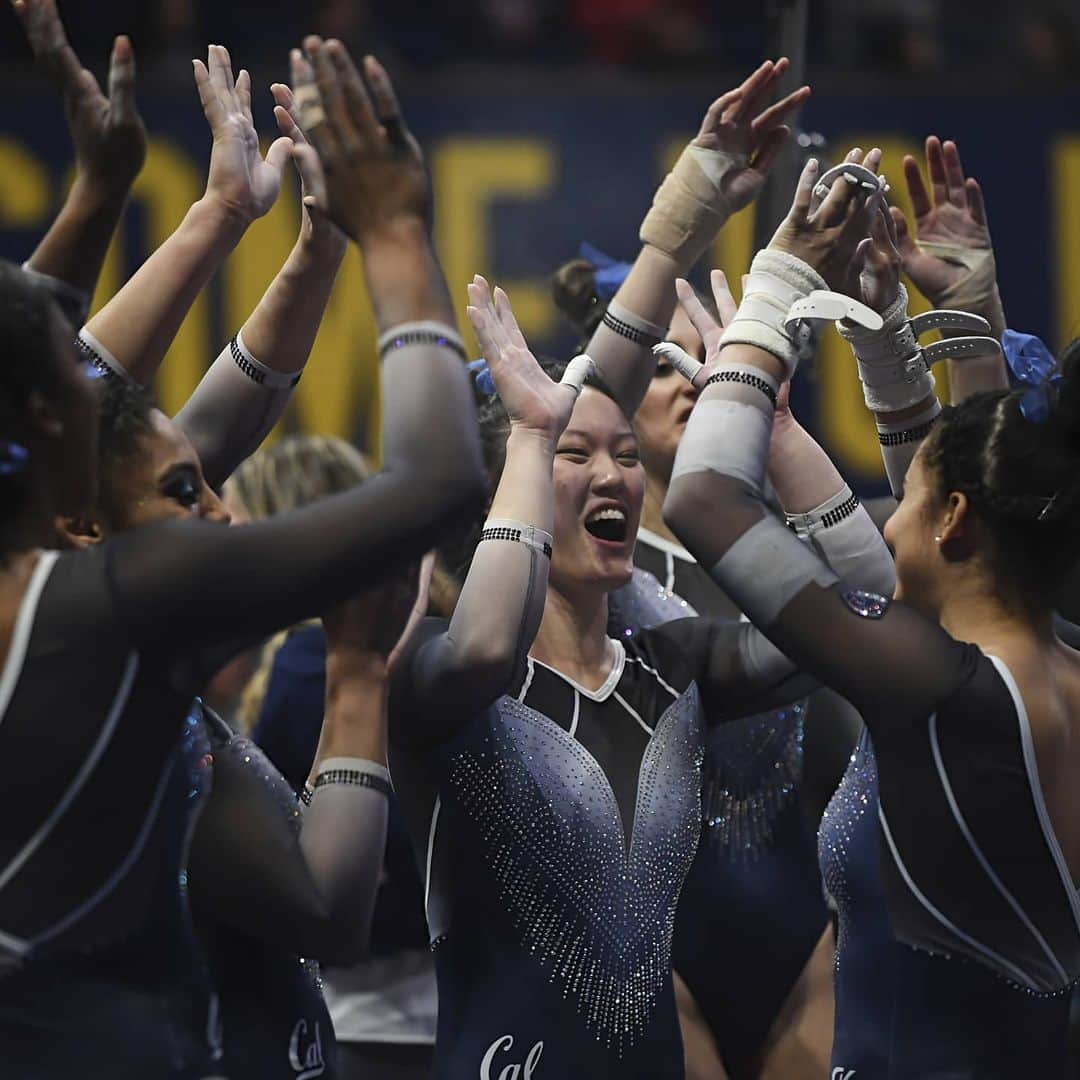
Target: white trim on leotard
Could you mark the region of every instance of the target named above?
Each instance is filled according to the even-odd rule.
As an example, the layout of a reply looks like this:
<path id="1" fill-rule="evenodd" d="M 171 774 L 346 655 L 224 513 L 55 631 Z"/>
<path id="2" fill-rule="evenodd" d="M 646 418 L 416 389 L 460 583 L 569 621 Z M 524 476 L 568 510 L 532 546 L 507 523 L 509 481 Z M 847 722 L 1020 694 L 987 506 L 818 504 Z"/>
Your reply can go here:
<path id="1" fill-rule="evenodd" d="M 15 620 L 11 639 L 3 667 L 0 671 L 0 723 L 5 714 L 22 671 L 40 598 L 52 570 L 59 557 L 59 552 L 43 552 L 39 557 L 19 607 Z"/>
<path id="2" fill-rule="evenodd" d="M 52 830 L 66 812 L 92 774 L 108 746 L 120 718 L 127 704 L 138 667 L 138 653 L 132 652 L 128 657 L 120 682 L 97 739 L 65 791 L 46 818 L 30 838 L 3 869 L 0 873 L 0 891 L 6 886 L 45 841 Z"/>
<path id="3" fill-rule="evenodd" d="M 937 732 L 937 712 L 929 716 L 928 729 L 931 748 L 941 785 L 957 825 L 982 868 L 993 884 L 1035 939 L 1054 968 L 1063 984 L 1069 982 L 1069 976 L 1044 937 L 994 870 L 973 836 L 955 798 L 941 754 Z"/>
<path id="4" fill-rule="evenodd" d="M 908 888 L 919 902 L 938 922 L 959 939 L 991 960 L 994 965 L 1010 972 L 1017 982 L 1037 991 L 1042 989 L 1024 971 L 996 952 L 956 927 L 920 890 L 909 873 L 899 853 L 888 825 L 884 809 L 879 801 L 879 820 L 886 840 L 896 865 Z"/>
<path id="5" fill-rule="evenodd" d="M 621 642 L 613 638 L 608 638 L 615 654 L 611 669 L 601 686 L 594 691 L 583 686 L 556 669 L 529 656 L 530 677 L 518 700 L 523 701 L 525 691 L 531 681 L 532 664 L 537 664 L 552 672 L 586 698 L 590 700 L 600 702 L 605 700 L 611 695 L 622 676 L 626 660 L 626 652 Z"/>
<path id="6" fill-rule="evenodd" d="M 626 655 L 627 662 L 631 662 L 639 664 L 644 670 L 651 674 L 664 689 L 676 699 L 681 697 L 681 693 L 668 684 L 658 672 L 658 671 L 644 662 L 639 656 Z"/>
<path id="7" fill-rule="evenodd" d="M 655 533 L 640 525 L 636 535 L 638 541 L 644 541 L 647 545 L 679 559 L 681 561 L 692 564 L 697 562 L 686 548 Z"/>
<path id="8" fill-rule="evenodd" d="M 1066 860 L 1048 813 L 1039 777 L 1038 767 L 1028 713 L 1018 686 L 1007 664 L 999 657 L 986 653 L 987 657 L 994 666 L 1010 694 L 1017 714 L 1026 769 L 1034 805 L 1045 840 L 1056 865 L 1071 908 L 1078 931 L 1080 931 L 1080 900 Z"/>
<path id="9" fill-rule="evenodd" d="M 428 910 L 431 884 L 432 868 L 437 826 L 441 808 L 441 796 L 436 795 L 431 817 L 425 863 L 424 900 L 425 915 L 430 925 L 430 920 Z"/>
<path id="10" fill-rule="evenodd" d="M 647 724 L 636 710 L 615 690 L 613 697 L 636 721 L 641 728 L 651 737 L 653 734 L 653 729 Z"/>

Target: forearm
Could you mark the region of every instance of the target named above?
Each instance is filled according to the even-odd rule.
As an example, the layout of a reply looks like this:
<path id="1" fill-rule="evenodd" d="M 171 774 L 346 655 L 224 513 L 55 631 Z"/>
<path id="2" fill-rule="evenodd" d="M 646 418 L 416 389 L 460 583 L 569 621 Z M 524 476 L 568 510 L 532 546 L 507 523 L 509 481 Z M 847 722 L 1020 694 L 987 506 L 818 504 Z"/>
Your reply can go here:
<path id="1" fill-rule="evenodd" d="M 209 484 L 219 487 L 242 461 L 256 450 L 283 414 L 310 353 L 341 262 L 341 254 L 316 255 L 300 241 L 236 337 L 227 344 L 175 419 L 197 449 Z"/>
<path id="2" fill-rule="evenodd" d="M 845 487 L 845 481 L 827 453 L 800 423 L 790 416 L 774 424 L 768 459 L 768 478 L 783 509 L 789 514 L 803 514 L 820 505 Z"/>
<path id="3" fill-rule="evenodd" d="M 642 249 L 629 273 L 612 300 L 604 319 L 593 334 L 585 351 L 593 359 L 602 378 L 618 399 L 627 415 L 633 415 L 644 396 L 656 367 L 651 346 L 666 335 L 676 303 L 675 280 L 689 271 L 678 259 L 646 244 Z"/>
<path id="4" fill-rule="evenodd" d="M 26 263 L 29 269 L 56 279 L 85 295 L 88 303 L 95 289 L 109 244 L 122 214 L 129 190 L 108 191 L 79 173 L 57 217 Z M 86 318 L 84 311 L 78 325 Z"/>
<path id="5" fill-rule="evenodd" d="M 150 383 L 190 308 L 200 292 L 242 237 L 246 225 L 222 206 L 205 197 L 192 205 L 177 230 L 153 253 L 125 285 L 87 324 L 92 344 L 99 341 L 113 361 L 139 383 Z"/>
<path id="6" fill-rule="evenodd" d="M 385 658 L 366 652 L 331 646 L 328 650 L 326 662 L 326 694 L 323 724 L 310 778 L 313 784 L 323 760 L 335 757 L 350 757 L 364 759 L 385 766 L 387 762 L 386 702 L 388 686 Z"/>

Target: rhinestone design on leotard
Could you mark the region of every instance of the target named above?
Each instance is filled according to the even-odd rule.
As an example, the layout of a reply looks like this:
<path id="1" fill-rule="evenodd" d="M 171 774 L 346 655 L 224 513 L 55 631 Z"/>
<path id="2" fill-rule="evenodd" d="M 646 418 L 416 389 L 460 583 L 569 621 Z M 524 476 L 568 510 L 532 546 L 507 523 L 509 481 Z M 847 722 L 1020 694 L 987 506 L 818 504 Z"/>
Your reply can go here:
<path id="1" fill-rule="evenodd" d="M 852 589 L 841 592 L 841 598 L 850 610 L 861 617 L 876 620 L 881 619 L 887 611 L 891 603 L 890 599 L 879 594 L 859 589 Z"/>
<path id="2" fill-rule="evenodd" d="M 654 575 L 647 571 L 634 567 L 631 582 L 609 595 L 609 633 L 616 639 L 632 636 L 636 630 L 654 627 L 673 620 L 696 616 L 697 612 L 689 603 L 670 590 L 666 589 Z"/>
<path id="3" fill-rule="evenodd" d="M 646 1030 L 659 995 L 670 979 L 670 950 L 679 891 L 694 856 L 700 832 L 701 725 L 698 691 L 693 685 L 664 712 L 643 755 L 629 853 L 626 849 L 620 813 L 608 778 L 588 750 L 550 719 L 509 697 L 502 698 L 481 736 L 454 756 L 449 773 L 450 791 L 479 829 L 486 860 L 523 945 L 567 999 L 573 1000 L 593 1037 L 622 1055 Z"/>
<path id="4" fill-rule="evenodd" d="M 871 814 L 872 828 L 877 829 L 878 788 L 876 763 L 868 735 L 864 730 L 850 758 L 847 769 L 823 816 L 818 833 L 819 858 L 825 891 L 838 915 L 837 945 L 834 964 L 839 968 L 849 932 L 854 897 L 849 873 L 853 856 L 853 838 L 865 815 Z"/>
<path id="5" fill-rule="evenodd" d="M 753 859 L 772 842 L 776 821 L 796 796 L 802 779 L 804 700 L 785 708 L 715 726 L 709 733 L 703 785 L 704 825 L 703 843 L 717 845 L 724 856 L 731 859 Z"/>

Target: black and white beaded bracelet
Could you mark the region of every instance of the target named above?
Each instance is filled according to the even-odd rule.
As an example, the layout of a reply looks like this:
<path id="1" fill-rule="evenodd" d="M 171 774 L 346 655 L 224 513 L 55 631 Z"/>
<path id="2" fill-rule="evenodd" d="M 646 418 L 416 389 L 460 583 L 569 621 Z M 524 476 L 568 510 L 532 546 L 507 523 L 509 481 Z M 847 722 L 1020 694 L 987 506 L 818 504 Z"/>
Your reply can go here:
<path id="1" fill-rule="evenodd" d="M 774 408 L 777 404 L 777 393 L 771 384 L 763 377 L 744 370 L 732 368 L 725 368 L 716 372 L 707 379 L 702 390 L 714 384 L 731 383 L 747 386 L 758 390 L 766 396 Z"/>
<path id="2" fill-rule="evenodd" d="M 243 374 L 256 383 L 271 389 L 290 389 L 298 383 L 303 372 L 283 373 L 270 368 L 258 361 L 245 346 L 241 333 L 239 330 L 228 344 L 227 348 L 236 366 Z"/>
<path id="3" fill-rule="evenodd" d="M 838 524 L 853 515 L 861 505 L 857 496 L 845 485 L 841 492 L 807 513 L 786 515 L 787 524 L 800 538 L 806 538 Z"/>
<path id="4" fill-rule="evenodd" d="M 333 768 L 323 770 L 317 775 L 313 789 L 313 795 L 321 788 L 331 785 L 341 785 L 367 787 L 387 795 L 391 793 L 392 787 L 388 780 L 381 776 L 366 770 L 352 768 Z"/>
<path id="5" fill-rule="evenodd" d="M 446 348 L 458 355 L 463 360 L 467 359 L 464 344 L 459 335 L 450 327 L 436 321 L 425 320 L 401 324 L 384 333 L 378 340 L 379 359 L 384 360 L 389 353 L 400 348 L 417 345 L 427 345 Z"/>
<path id="6" fill-rule="evenodd" d="M 650 349 L 664 339 L 667 329 L 642 318 L 612 300 L 603 316 L 603 325 L 615 333 L 637 344 Z"/>
<path id="7" fill-rule="evenodd" d="M 528 524 L 507 520 L 488 520 L 481 531 L 480 542 L 498 540 L 510 541 L 521 543 L 541 553 L 550 559 L 552 555 L 552 536 L 546 532 Z"/>

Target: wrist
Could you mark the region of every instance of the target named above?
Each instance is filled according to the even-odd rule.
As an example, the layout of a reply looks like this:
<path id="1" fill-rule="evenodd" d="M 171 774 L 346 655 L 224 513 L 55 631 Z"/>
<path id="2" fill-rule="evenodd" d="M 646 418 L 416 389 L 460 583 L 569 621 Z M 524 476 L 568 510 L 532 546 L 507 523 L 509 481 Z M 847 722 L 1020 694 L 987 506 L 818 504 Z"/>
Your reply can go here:
<path id="1" fill-rule="evenodd" d="M 507 453 L 513 450 L 523 450 L 529 453 L 538 453 L 549 459 L 553 460 L 556 446 L 558 441 L 558 435 L 546 430 L 530 426 L 518 421 L 512 420 L 507 441 Z"/>
<path id="2" fill-rule="evenodd" d="M 347 241 L 342 234 L 305 235 L 302 233 L 293 248 L 283 270 L 287 277 L 308 279 L 335 276 L 343 260 L 347 246 Z"/>
<path id="3" fill-rule="evenodd" d="M 387 658 L 379 652 L 357 645 L 328 641 L 326 665 L 328 701 L 332 694 L 382 692 L 388 680 Z"/>
<path id="4" fill-rule="evenodd" d="M 430 247 L 430 233 L 426 222 L 422 217 L 414 215 L 404 215 L 378 222 L 359 232 L 356 239 L 366 258 L 373 253 L 392 252 L 420 247 L 425 248 Z"/>
<path id="5" fill-rule="evenodd" d="M 76 210 L 87 216 L 106 213 L 111 214 L 118 214 L 123 207 L 130 192 L 134 177 L 129 180 L 107 179 L 96 175 L 78 166 L 64 209 Z"/>
<path id="6" fill-rule="evenodd" d="M 185 224 L 190 223 L 214 229 L 232 240 L 233 244 L 238 243 L 252 222 L 251 215 L 216 195 L 208 189 L 192 206 L 185 217 Z"/>

